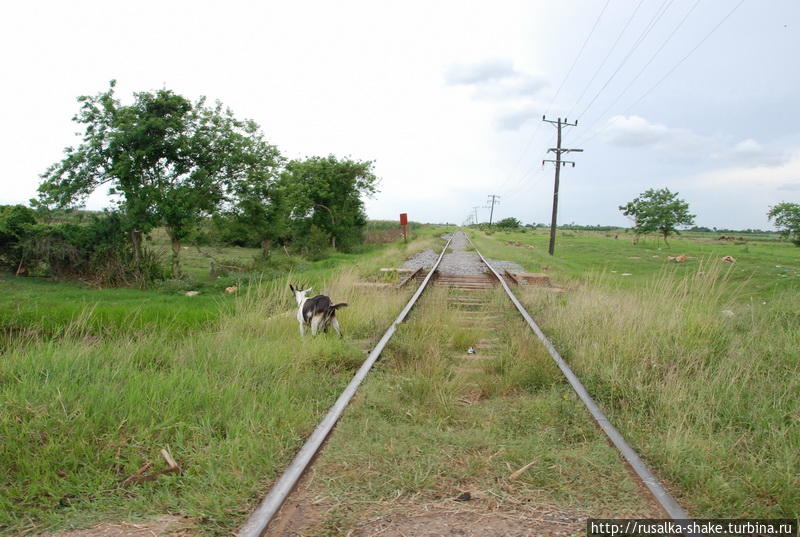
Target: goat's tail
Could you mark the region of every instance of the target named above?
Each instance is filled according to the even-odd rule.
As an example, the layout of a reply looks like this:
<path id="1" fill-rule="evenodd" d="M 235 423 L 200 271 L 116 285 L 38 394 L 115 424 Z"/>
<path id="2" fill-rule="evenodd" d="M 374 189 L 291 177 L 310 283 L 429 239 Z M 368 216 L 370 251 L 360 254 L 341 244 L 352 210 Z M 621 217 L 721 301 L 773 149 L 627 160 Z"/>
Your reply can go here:
<path id="1" fill-rule="evenodd" d="M 329 309 L 334 311 L 339 308 L 348 306 L 348 304 L 343 302 L 342 303 L 338 303 L 329 307 Z"/>

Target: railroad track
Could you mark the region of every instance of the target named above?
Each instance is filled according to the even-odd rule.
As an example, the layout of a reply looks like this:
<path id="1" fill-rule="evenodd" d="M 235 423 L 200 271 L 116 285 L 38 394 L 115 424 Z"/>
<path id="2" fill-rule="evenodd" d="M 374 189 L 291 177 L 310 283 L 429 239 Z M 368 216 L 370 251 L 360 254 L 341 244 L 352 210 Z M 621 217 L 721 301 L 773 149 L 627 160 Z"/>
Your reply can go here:
<path id="1" fill-rule="evenodd" d="M 455 310 L 467 326 L 479 327 L 498 322 L 499 318 L 492 309 L 488 291 L 500 286 L 531 329 L 540 340 L 596 423 L 620 453 L 661 510 L 673 519 L 690 522 L 689 517 L 608 419 L 574 373 L 513 293 L 509 284 L 516 282 L 496 270 L 476 248 L 474 251 L 488 271 L 481 274 L 441 274 L 438 269 L 453 239 L 452 235 L 428 273 L 421 272 L 415 276 L 422 281 L 409 301 L 381 338 L 340 396 L 283 473 L 237 533 L 238 537 L 261 537 L 285 501 L 314 459 L 331 431 L 389 341 L 431 282 L 435 285 L 452 288 L 448 298 L 448 309 Z M 479 341 L 463 359 L 457 369 L 458 373 L 467 376 L 479 368 L 479 362 L 490 356 L 497 340 L 487 337 Z"/>

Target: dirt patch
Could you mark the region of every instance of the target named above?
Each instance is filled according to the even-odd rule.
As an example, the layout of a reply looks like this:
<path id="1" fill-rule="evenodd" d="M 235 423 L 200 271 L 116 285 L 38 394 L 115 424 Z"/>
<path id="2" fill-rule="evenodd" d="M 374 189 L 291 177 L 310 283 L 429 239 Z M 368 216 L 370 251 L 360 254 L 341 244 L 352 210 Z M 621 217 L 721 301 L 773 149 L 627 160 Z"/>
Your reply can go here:
<path id="1" fill-rule="evenodd" d="M 269 525 L 264 537 L 305 537 L 314 535 L 314 529 L 318 528 L 331 506 L 323 503 L 311 503 L 303 501 L 297 501 L 291 502 L 287 501 L 281 508 L 278 514 Z"/>
<path id="2" fill-rule="evenodd" d="M 403 502 L 374 503 L 362 511 L 363 505 L 347 507 L 347 503 L 332 503 L 328 497 L 314 501 L 305 496 L 283 506 L 275 520 L 268 527 L 265 537 L 309 537 L 324 534 L 339 534 L 351 537 L 481 537 L 571 536 L 583 534 L 588 514 L 575 510 L 565 510 L 543 503 L 521 501 L 508 497 L 508 503 L 501 503 L 492 498 L 477 498 L 473 495 L 469 501 L 446 500 L 429 503 Z"/>
<path id="3" fill-rule="evenodd" d="M 542 518 L 537 519 L 525 516 L 500 513 L 452 512 L 440 512 L 406 516 L 388 516 L 371 522 L 358 528 L 349 535 L 353 537 L 406 537 L 410 536 L 421 537 L 506 537 L 561 536 L 580 535 L 585 526 L 585 522 L 578 520 L 570 521 Z"/>
<path id="4" fill-rule="evenodd" d="M 103 523 L 87 529 L 66 531 L 43 535 L 39 537 L 189 537 L 192 533 L 192 527 L 186 518 L 168 515 L 164 515 L 154 519 L 136 522 Z"/>

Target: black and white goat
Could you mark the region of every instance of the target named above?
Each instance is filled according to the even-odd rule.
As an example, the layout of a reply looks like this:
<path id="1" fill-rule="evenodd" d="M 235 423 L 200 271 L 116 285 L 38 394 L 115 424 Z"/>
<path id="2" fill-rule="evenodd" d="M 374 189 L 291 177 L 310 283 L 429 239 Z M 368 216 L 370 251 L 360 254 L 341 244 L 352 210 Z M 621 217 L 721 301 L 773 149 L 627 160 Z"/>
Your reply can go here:
<path id="1" fill-rule="evenodd" d="M 307 294 L 313 289 L 311 288 L 301 290 L 290 284 L 290 288 L 295 295 L 298 305 L 297 318 L 299 325 L 301 336 L 305 336 L 305 327 L 310 325 L 312 336 L 316 336 L 319 331 L 327 332 L 329 326 L 333 326 L 337 334 L 342 337 L 338 321 L 335 316 L 338 308 L 347 306 L 347 303 L 341 303 L 333 304 L 328 296 L 322 295 L 317 295 L 311 298 L 307 298 Z"/>

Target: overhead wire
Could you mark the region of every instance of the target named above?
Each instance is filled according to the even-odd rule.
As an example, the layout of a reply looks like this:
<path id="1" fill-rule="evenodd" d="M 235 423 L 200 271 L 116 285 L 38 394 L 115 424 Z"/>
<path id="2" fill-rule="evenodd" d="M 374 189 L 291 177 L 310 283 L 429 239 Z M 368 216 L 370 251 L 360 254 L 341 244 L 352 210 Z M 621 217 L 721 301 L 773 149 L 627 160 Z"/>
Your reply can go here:
<path id="1" fill-rule="evenodd" d="M 643 0 L 639 0 L 638 3 L 609 50 L 602 61 L 597 68 L 591 78 L 584 87 L 580 95 L 568 112 L 565 117 L 569 117 L 585 95 L 589 88 L 605 65 L 631 23 L 639 9 L 645 1 Z"/>
<path id="2" fill-rule="evenodd" d="M 585 142 L 594 138 L 602 132 L 606 130 L 617 121 L 619 117 L 623 116 L 635 106 L 649 95 L 697 50 L 733 15 L 746 0 L 741 0 L 696 44 L 696 45 L 667 71 L 662 77 L 624 110 L 603 127 L 581 139 L 581 142 Z"/>
<path id="3" fill-rule="evenodd" d="M 614 79 L 619 72 L 639 46 L 646 38 L 658 22 L 670 7 L 674 0 L 664 0 L 645 28 L 631 47 L 620 63 L 610 76 L 578 116 L 578 119 L 582 118 L 585 114 L 592 106 L 598 98 Z"/>
<path id="4" fill-rule="evenodd" d="M 596 29 L 611 0 L 606 0 L 606 2 L 596 18 L 590 31 L 572 62 L 570 67 L 559 85 L 546 110 L 545 115 L 549 112 L 579 60 Z M 528 140 L 518 158 L 512 167 L 512 171 L 507 177 L 498 190 L 501 190 L 506 187 L 508 183 L 516 173 L 517 168 L 530 147 L 536 135 L 541 127 L 541 123 L 538 123 Z"/>

